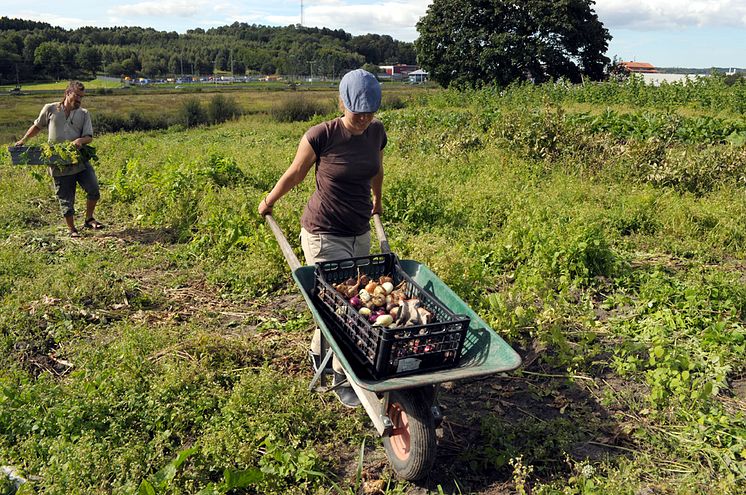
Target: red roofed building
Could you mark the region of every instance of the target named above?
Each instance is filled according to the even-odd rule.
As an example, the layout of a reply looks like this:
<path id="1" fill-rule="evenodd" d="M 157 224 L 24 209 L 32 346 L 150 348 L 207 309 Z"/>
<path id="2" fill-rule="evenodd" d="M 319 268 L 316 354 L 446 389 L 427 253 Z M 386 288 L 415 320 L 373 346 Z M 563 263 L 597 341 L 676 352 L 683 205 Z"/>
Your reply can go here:
<path id="1" fill-rule="evenodd" d="M 625 67 L 630 73 L 658 73 L 657 69 L 652 65 L 648 63 L 642 62 L 638 62 L 630 61 L 628 62 L 621 62 L 621 65 Z"/>
<path id="2" fill-rule="evenodd" d="M 406 79 L 410 73 L 418 69 L 418 66 L 414 65 L 402 64 L 396 64 L 392 65 L 380 65 L 379 68 L 384 71 L 387 75 L 391 76 L 391 80 L 399 80 Z"/>

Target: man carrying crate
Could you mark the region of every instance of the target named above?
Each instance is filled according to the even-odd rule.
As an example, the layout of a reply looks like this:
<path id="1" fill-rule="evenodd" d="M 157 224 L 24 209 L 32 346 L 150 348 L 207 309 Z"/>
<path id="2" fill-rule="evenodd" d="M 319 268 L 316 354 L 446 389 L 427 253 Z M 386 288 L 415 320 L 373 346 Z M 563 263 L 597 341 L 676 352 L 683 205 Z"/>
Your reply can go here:
<path id="1" fill-rule="evenodd" d="M 48 128 L 48 143 L 71 142 L 79 149 L 93 141 L 93 131 L 90 115 L 86 109 L 81 108 L 81 101 L 84 96 L 85 86 L 79 81 L 70 81 L 65 91 L 63 101 L 46 104 L 35 121 L 20 140 L 15 143 L 16 147 L 24 145 L 25 141 L 35 136 L 44 128 Z M 95 172 L 89 160 L 83 159 L 78 163 L 63 167 L 50 166 L 49 171 L 54 181 L 55 191 L 60 203 L 61 210 L 71 237 L 80 237 L 74 222 L 74 204 L 77 184 L 81 185 L 87 195 L 84 228 L 100 229 L 104 226 L 93 217 L 95 208 L 100 196 L 99 186 Z"/>

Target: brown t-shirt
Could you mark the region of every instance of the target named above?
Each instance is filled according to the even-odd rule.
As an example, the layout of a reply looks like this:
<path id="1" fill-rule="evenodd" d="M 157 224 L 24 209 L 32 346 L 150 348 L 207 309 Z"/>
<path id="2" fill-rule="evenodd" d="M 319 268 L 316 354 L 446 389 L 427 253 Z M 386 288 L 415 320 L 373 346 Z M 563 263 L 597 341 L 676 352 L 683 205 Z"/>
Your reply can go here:
<path id="1" fill-rule="evenodd" d="M 380 152 L 387 145 L 387 137 L 382 123 L 375 118 L 363 134 L 358 136 L 352 134 L 342 125 L 341 117 L 314 126 L 305 135 L 316 155 L 316 189 L 307 204 L 301 219 L 301 225 L 309 232 L 315 234 L 330 234 L 340 236 L 354 236 L 364 234 L 370 230 L 370 219 L 372 207 L 371 192 L 371 179 L 378 173 Z"/>

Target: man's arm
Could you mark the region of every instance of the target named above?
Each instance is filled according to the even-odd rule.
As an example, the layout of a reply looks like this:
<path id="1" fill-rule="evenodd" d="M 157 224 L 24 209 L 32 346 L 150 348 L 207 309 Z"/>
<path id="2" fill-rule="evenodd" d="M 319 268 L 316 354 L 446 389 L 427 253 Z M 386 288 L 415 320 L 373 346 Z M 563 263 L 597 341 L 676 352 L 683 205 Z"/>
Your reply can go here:
<path id="1" fill-rule="evenodd" d="M 73 144 L 78 148 L 80 148 L 85 145 L 90 143 L 93 139 L 92 136 L 83 136 L 72 141 Z"/>
<path id="2" fill-rule="evenodd" d="M 93 129 L 91 119 L 89 112 L 85 111 L 84 115 L 85 119 L 81 133 L 81 137 L 77 139 L 72 141 L 75 146 L 79 149 L 83 146 L 90 143 L 93 139 Z"/>
<path id="3" fill-rule="evenodd" d="M 15 143 L 15 146 L 20 146 L 24 145 L 25 141 L 33 137 L 39 133 L 41 129 L 35 125 L 33 124 L 32 124 L 21 139 Z"/>

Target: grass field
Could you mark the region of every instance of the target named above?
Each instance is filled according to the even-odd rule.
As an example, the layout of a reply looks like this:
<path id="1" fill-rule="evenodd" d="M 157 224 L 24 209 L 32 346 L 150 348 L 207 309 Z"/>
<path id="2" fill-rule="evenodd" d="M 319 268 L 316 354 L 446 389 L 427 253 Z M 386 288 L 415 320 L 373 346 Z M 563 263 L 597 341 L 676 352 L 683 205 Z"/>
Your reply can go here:
<path id="1" fill-rule="evenodd" d="M 159 86 L 144 88 L 118 89 L 103 94 L 94 87 L 86 95 L 83 106 L 88 109 L 93 117 L 104 115 L 127 115 L 131 112 L 137 112 L 146 118 L 162 116 L 172 117 L 177 114 L 185 100 L 196 98 L 204 104 L 217 94 L 233 98 L 245 114 L 267 113 L 276 105 L 288 98 L 304 98 L 324 105 L 331 110 L 336 107 L 337 90 L 326 84 L 316 83 L 291 90 L 286 83 L 251 83 L 240 86 L 188 85 L 181 89 Z M 0 142 L 11 143 L 21 136 L 33 122 L 44 104 L 62 99 L 65 83 L 59 83 L 55 86 L 43 85 L 44 93 L 32 92 L 32 86 L 28 86 L 28 92 L 20 96 L 12 95 L 0 95 Z M 388 98 L 411 99 L 428 93 L 429 89 L 394 83 L 386 87 Z M 41 86 L 33 86 L 33 90 L 42 90 Z M 54 88 L 58 93 L 47 91 Z"/>
<path id="2" fill-rule="evenodd" d="M 360 493 L 365 493 L 702 494 L 742 494 L 746 480 L 746 202 L 746 151 L 738 142 L 740 117 L 695 105 L 677 109 L 641 108 L 642 117 L 606 112 L 606 105 L 575 101 L 552 103 L 555 88 L 513 88 L 504 93 L 439 91 L 405 98 L 405 108 L 380 112 L 390 138 L 385 154 L 384 223 L 395 253 L 427 264 L 523 356 L 523 367 L 510 374 L 444 384 L 439 399 L 445 412 L 435 467 L 428 478 L 415 484 L 395 480 L 364 411 L 343 409 L 331 396 L 306 391 L 311 372 L 305 355 L 314 324 L 290 277 L 289 268 L 255 208 L 293 158 L 299 138 L 313 122 L 279 124 L 260 111 L 217 127 L 97 136 L 97 172 L 104 191 L 97 217 L 109 227 L 74 240 L 66 237 L 48 177 L 2 159 L 3 240 L 0 251 L 0 461 L 25 478 L 24 493 Z M 275 215 L 299 255 L 298 222 L 314 183 L 311 177 L 275 206 Z M 138 108 L 166 109 L 177 95 L 92 96 L 85 102 L 93 112 L 137 101 Z M 284 92 L 244 95 L 246 108 L 266 108 Z M 41 103 L 30 96 L 18 101 L 29 111 Z M 5 106 L 0 117 L 10 123 Z"/>

